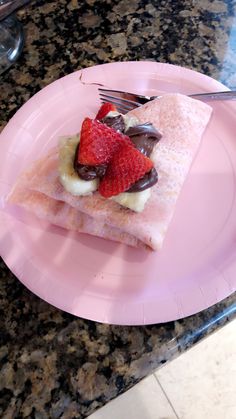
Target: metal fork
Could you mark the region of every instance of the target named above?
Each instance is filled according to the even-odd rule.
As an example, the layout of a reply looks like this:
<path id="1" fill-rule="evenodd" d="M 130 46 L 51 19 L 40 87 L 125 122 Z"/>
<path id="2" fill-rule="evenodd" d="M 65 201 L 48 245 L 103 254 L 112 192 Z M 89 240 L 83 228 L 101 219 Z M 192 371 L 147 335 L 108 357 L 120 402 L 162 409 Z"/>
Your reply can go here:
<path id="1" fill-rule="evenodd" d="M 109 102 L 115 105 L 118 111 L 125 114 L 131 110 L 136 108 L 152 100 L 157 98 L 161 98 L 163 96 L 145 96 L 131 93 L 117 90 L 113 90 L 109 89 L 99 88 L 99 93 L 100 99 L 102 103 Z M 234 91 L 229 91 L 206 93 L 192 94 L 188 96 L 196 99 L 210 101 L 208 100 L 231 100 L 236 99 L 236 90 Z"/>

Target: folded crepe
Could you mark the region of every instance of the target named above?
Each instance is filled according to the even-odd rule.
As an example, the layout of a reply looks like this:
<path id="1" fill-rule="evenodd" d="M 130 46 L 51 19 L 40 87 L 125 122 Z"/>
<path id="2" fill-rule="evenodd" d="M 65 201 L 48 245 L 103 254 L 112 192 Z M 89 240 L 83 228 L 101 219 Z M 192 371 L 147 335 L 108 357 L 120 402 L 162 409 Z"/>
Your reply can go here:
<path id="1" fill-rule="evenodd" d="M 212 109 L 206 104 L 180 94 L 168 94 L 132 111 L 126 115 L 135 116 L 141 123 L 150 122 L 163 134 L 162 139 L 158 142 L 152 154 L 152 159 L 158 174 L 158 183 L 152 187 L 150 197 L 141 213 L 137 213 L 120 205 L 112 199 L 105 199 L 97 192 L 87 196 L 75 196 L 65 190 L 60 181 L 58 167 L 58 148 L 53 148 L 47 156 L 37 161 L 25 172 L 19 178 L 8 199 L 12 203 L 19 205 L 33 212 L 39 217 L 64 228 L 120 242 L 137 247 L 147 247 L 154 250 L 161 249 L 167 230 L 174 213 L 175 205 L 194 158 L 211 115 Z"/>

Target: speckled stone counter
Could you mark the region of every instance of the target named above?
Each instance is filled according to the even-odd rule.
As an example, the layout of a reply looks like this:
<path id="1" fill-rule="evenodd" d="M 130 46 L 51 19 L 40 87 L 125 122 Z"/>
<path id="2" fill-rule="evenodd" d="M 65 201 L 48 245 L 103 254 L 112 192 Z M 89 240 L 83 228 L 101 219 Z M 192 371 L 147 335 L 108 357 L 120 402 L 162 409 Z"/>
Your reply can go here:
<path id="1" fill-rule="evenodd" d="M 105 325 L 80 319 L 56 309 L 33 295 L 14 277 L 2 261 L 0 267 L 1 278 L 0 289 L 0 417 L 8 419 L 35 418 L 39 419 L 50 418 L 82 418 L 132 386 L 155 369 L 189 348 L 198 341 L 229 321 L 236 317 L 236 295 L 232 296 L 197 315 L 178 321 L 165 324 L 142 327 L 122 327 Z M 36 92 L 59 77 L 81 68 L 100 63 L 122 60 L 155 60 L 185 66 L 205 73 L 221 81 L 231 88 L 236 86 L 236 4 L 234 0 L 194 0 L 172 1 L 104 0 L 70 1 L 34 1 L 26 8 L 17 13 L 24 26 L 26 38 L 24 51 L 18 62 L 1 77 L 0 122 L 1 129 L 19 107 Z"/>

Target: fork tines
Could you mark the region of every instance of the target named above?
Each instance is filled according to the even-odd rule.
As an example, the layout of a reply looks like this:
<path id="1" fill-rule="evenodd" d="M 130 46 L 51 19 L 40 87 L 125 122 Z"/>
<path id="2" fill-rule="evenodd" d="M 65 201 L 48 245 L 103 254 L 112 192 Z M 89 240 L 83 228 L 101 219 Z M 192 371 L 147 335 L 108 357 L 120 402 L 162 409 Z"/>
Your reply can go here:
<path id="1" fill-rule="evenodd" d="M 118 92 L 120 96 L 116 95 L 116 92 L 117 91 L 107 91 L 109 90 L 99 88 L 99 95 L 102 103 L 108 102 L 113 104 L 116 106 L 117 110 L 124 114 L 142 105 L 134 101 L 120 97 L 123 95 L 119 92 Z"/>

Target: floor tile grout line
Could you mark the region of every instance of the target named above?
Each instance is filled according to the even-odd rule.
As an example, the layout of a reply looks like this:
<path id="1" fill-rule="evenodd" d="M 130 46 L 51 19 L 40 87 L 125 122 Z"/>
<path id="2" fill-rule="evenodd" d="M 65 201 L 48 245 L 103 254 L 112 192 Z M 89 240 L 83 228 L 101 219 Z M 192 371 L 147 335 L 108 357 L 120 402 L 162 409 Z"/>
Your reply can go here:
<path id="1" fill-rule="evenodd" d="M 164 389 L 157 377 L 155 373 L 153 373 L 154 376 L 157 382 L 165 396 L 169 403 L 176 417 L 176 419 L 180 419 L 173 405 Z"/>

